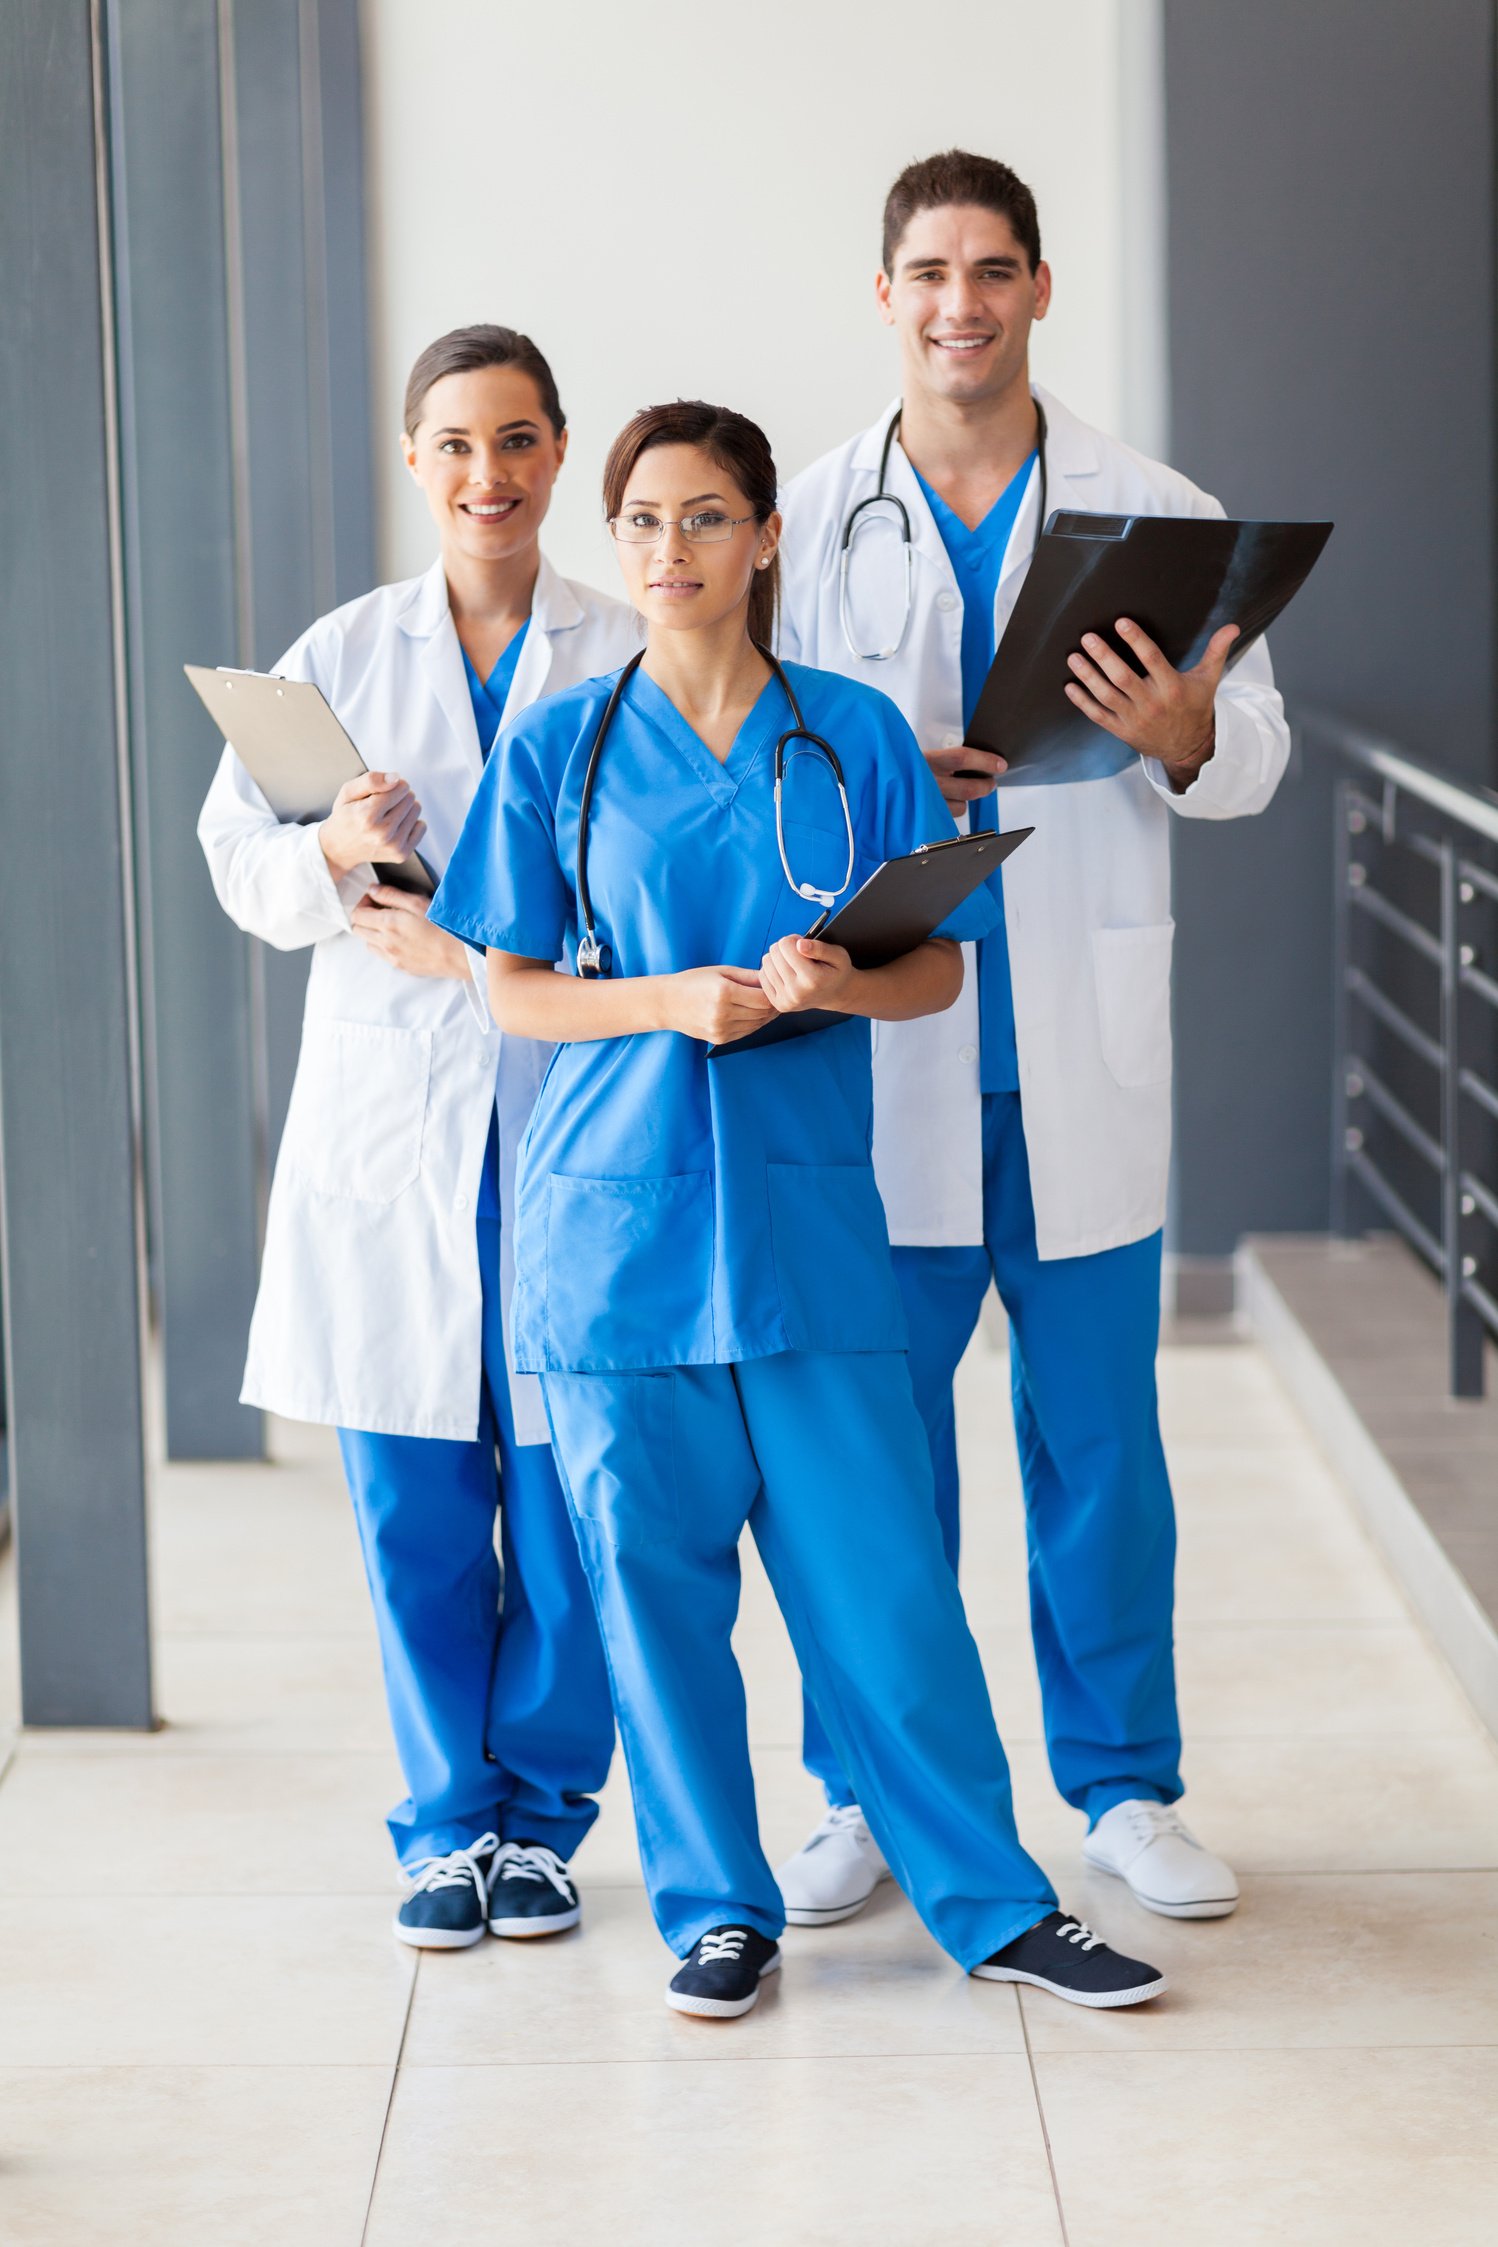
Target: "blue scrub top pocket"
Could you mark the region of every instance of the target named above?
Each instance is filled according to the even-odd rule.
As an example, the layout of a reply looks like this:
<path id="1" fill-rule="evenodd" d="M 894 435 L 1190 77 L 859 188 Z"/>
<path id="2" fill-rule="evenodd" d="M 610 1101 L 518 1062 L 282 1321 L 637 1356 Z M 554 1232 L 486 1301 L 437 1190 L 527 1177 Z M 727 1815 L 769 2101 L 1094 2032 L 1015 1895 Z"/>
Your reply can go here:
<path id="1" fill-rule="evenodd" d="M 713 1194 L 711 1173 L 705 1171 L 653 1179 L 596 1179 L 554 1173 L 549 1177 L 545 1259 L 545 1367 L 556 1371 L 607 1372 L 712 1361 Z"/>
<path id="2" fill-rule="evenodd" d="M 867 1165 L 808 1165 L 772 1163 L 766 1166 L 771 1232 L 785 1331 L 790 1348 L 807 1351 L 903 1351 L 907 1346 L 907 1332 L 890 1251 L 886 1221 L 872 1168 Z"/>

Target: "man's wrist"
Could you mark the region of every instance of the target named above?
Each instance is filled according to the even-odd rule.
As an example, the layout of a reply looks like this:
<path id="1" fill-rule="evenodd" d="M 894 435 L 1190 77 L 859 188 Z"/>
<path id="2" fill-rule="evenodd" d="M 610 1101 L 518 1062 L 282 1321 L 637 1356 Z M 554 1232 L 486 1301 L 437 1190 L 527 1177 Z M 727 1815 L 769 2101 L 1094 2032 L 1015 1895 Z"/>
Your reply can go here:
<path id="1" fill-rule="evenodd" d="M 1186 757 L 1162 761 L 1166 776 L 1173 790 L 1178 793 L 1185 793 L 1215 752 L 1215 718 L 1200 746 Z"/>

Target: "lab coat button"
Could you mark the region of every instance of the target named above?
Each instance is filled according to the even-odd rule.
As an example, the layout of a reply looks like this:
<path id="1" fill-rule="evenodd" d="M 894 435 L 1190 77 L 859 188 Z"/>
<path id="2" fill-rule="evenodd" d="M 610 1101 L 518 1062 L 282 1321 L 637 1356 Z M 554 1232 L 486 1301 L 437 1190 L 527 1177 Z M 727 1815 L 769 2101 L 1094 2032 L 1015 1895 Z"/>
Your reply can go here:
<path id="1" fill-rule="evenodd" d="M 465 1193 L 459 1192 L 454 1196 L 454 1207 L 459 1212 L 465 1212 L 469 1207 L 469 1198 Z"/>
<path id="2" fill-rule="evenodd" d="M 970 1064 L 977 1059 L 977 1048 L 971 1044 L 966 1044 L 959 1049 L 958 1057 L 963 1063 Z"/>
<path id="3" fill-rule="evenodd" d="M 936 605 L 941 612 L 948 613 L 956 609 L 959 605 L 958 596 L 950 591 L 943 591 L 938 595 Z"/>
<path id="4" fill-rule="evenodd" d="M 943 746 L 948 749 L 954 749 L 963 745 L 963 735 L 959 733 L 949 733 L 944 737 Z"/>

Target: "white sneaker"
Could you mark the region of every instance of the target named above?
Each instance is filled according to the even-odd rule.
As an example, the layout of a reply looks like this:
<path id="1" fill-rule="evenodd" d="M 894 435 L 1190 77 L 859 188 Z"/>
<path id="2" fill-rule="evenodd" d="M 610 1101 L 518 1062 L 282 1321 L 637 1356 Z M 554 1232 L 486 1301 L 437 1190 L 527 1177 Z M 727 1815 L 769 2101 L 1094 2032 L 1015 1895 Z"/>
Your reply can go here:
<path id="1" fill-rule="evenodd" d="M 856 1803 L 832 1809 L 801 1850 L 778 1869 L 776 1877 L 785 1906 L 786 1921 L 795 1925 L 823 1925 L 853 1917 L 867 1905 L 880 1881 L 892 1877 Z"/>
<path id="2" fill-rule="evenodd" d="M 1173 1806 L 1142 1798 L 1119 1803 L 1104 1814 L 1082 1844 L 1084 1861 L 1125 1881 L 1138 1901 L 1157 1914 L 1182 1918 L 1209 1918 L 1229 1915 L 1237 1906 L 1240 1888 L 1230 1867 L 1199 1844 Z"/>

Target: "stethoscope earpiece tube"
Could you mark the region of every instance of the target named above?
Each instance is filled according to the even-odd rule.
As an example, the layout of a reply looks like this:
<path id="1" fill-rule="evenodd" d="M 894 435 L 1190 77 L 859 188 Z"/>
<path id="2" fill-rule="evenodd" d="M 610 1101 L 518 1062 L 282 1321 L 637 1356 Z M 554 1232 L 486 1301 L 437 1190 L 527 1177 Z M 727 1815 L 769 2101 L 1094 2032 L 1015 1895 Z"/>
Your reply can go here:
<path id="1" fill-rule="evenodd" d="M 797 695 L 780 662 L 769 649 L 755 643 L 786 697 L 794 723 L 778 739 L 775 750 L 774 795 L 777 842 L 785 878 L 795 894 L 824 908 L 812 934 L 821 928 L 837 899 L 850 887 L 856 860 L 855 839 L 842 764 L 831 744 L 806 727 Z M 847 838 L 847 861 L 843 882 L 834 892 L 796 881 L 787 859 L 782 818 L 782 787 L 788 755 L 798 741 L 825 758 L 837 783 Z M 597 937 L 587 873 L 588 840 L 593 798 L 604 744 L 624 690 L 643 660 L 642 648 L 621 671 L 602 714 L 591 745 L 580 802 L 576 862 L 576 893 L 582 929 L 576 948 L 576 972 L 585 979 L 607 978 L 612 973 L 612 950 Z"/>
<path id="2" fill-rule="evenodd" d="M 587 872 L 588 835 L 592 801 L 604 742 L 627 683 L 641 664 L 645 650 L 641 649 L 623 668 L 613 688 L 595 734 L 586 770 L 580 806 L 576 864 L 576 891 L 584 931 L 578 940 L 576 958 L 578 975 L 588 980 L 610 976 L 612 967 L 611 947 L 599 943 L 595 928 Z"/>
<path id="3" fill-rule="evenodd" d="M 903 646 L 914 609 L 914 546 L 908 509 L 898 495 L 887 490 L 889 461 L 902 422 L 903 408 L 898 406 L 890 421 L 882 447 L 876 492 L 853 506 L 845 519 L 840 548 L 838 596 L 839 622 L 848 651 L 857 661 L 880 662 L 892 659 Z M 866 517 L 867 509 L 893 508 L 898 516 L 904 559 L 903 613 L 899 631 L 890 645 L 874 649 L 860 648 L 854 640 L 849 609 L 848 585 L 856 533 L 868 521 L 887 518 Z M 1038 490 L 1037 545 L 1045 526 L 1048 504 L 1047 446 L 1048 432 L 1045 411 L 1038 398 L 1033 399 L 1037 420 Z"/>

